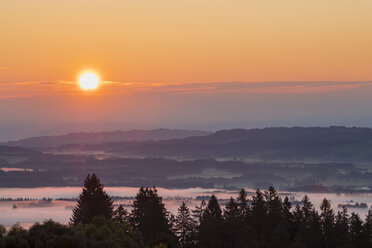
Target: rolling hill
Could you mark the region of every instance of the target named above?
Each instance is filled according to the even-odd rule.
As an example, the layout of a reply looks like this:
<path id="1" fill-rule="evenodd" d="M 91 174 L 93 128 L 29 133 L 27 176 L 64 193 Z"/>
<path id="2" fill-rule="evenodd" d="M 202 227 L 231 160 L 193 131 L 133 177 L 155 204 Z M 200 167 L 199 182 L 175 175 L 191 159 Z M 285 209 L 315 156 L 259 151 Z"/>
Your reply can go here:
<path id="1" fill-rule="evenodd" d="M 308 159 L 315 160 L 319 159 L 323 160 L 342 161 L 368 161 L 372 160 L 372 129 L 366 128 L 326 127 L 294 127 L 288 128 L 240 129 L 222 130 L 210 135 L 169 140 L 133 142 L 117 142 L 93 145 L 87 145 L 84 149 L 101 149 L 107 152 L 121 153 L 133 155 L 150 156 L 180 156 L 196 158 L 237 157 L 244 157 L 258 159 L 276 159 L 303 160 Z"/>
<path id="2" fill-rule="evenodd" d="M 32 137 L 15 141 L 3 142 L 2 145 L 11 146 L 15 146 L 31 148 L 52 148 L 67 144 L 76 144 L 80 145 L 105 143 L 112 142 L 144 141 L 149 140 L 157 141 L 162 140 L 183 138 L 193 136 L 202 136 L 210 134 L 210 132 L 195 130 L 159 129 L 152 130 L 137 130 L 102 132 L 88 132 L 70 133 L 65 135 Z"/>

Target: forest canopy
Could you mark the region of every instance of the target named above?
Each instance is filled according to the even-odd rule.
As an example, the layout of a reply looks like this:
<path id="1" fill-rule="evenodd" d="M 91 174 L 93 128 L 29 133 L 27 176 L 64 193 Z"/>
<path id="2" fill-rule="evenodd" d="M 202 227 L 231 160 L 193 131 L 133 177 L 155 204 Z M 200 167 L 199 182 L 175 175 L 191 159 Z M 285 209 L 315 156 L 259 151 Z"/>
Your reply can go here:
<path id="1" fill-rule="evenodd" d="M 112 199 L 105 191 L 98 177 L 94 175 L 88 175 L 69 224 L 61 224 L 48 219 L 42 223 L 36 223 L 27 230 L 17 224 L 7 230 L 0 224 L 0 248 L 6 248 L 17 247 L 21 248 L 38 247 L 78 247 L 171 247 L 189 248 L 193 247 L 208 248 L 273 247 L 309 247 L 313 248 L 334 247 L 372 247 L 372 209 L 364 219 L 355 213 L 349 213 L 345 207 L 336 213 L 331 207 L 331 203 L 326 199 L 322 201 L 319 213 L 306 195 L 299 204 L 293 206 L 288 197 L 281 198 L 273 186 L 263 191 L 258 189 L 251 199 L 247 197 L 247 193 L 243 188 L 236 198 L 231 198 L 222 209 L 216 196 L 212 195 L 208 202 L 203 201 L 192 209 L 183 201 L 176 215 L 171 214 L 165 207 L 162 199 L 158 194 L 156 188 L 140 188 L 130 209 L 126 209 L 120 205 L 115 208 Z"/>

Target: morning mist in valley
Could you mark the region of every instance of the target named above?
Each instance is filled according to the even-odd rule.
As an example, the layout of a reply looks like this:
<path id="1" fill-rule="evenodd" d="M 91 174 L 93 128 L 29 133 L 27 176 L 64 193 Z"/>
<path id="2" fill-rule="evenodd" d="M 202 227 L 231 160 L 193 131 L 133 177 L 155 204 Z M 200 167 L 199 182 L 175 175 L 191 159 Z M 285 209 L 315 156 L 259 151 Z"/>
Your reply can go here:
<path id="1" fill-rule="evenodd" d="M 2 0 L 0 11 L 0 133 L 0 248 L 309 248 L 339 248 L 372 247 L 372 118 L 370 112 L 372 104 L 372 32 L 372 2 L 367 0 L 355 1 L 339 0 L 302 2 L 293 0 L 271 1 L 199 1 L 195 0 L 131 1 L 108 0 L 104 1 L 51 1 L 35 0 L 31 2 Z"/>

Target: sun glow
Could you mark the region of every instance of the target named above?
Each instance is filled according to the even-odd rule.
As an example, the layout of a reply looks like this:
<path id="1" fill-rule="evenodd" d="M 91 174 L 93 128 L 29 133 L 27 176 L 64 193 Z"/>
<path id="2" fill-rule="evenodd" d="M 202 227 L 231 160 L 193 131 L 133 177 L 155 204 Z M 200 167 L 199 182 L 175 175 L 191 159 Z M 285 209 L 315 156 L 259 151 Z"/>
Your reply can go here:
<path id="1" fill-rule="evenodd" d="M 99 79 L 97 75 L 91 72 L 88 72 L 81 75 L 79 81 L 80 87 L 85 90 L 93 90 L 97 88 L 99 84 Z"/>

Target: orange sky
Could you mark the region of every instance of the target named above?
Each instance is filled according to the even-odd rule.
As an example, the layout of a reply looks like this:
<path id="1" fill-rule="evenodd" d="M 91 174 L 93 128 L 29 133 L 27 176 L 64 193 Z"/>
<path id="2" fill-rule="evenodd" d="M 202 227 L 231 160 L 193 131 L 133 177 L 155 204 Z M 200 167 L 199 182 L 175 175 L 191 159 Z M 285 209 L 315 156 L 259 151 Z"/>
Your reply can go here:
<path id="1" fill-rule="evenodd" d="M 121 1 L 117 0 L 97 1 L 68 0 L 64 1 L 53 1 L 41 0 L 25 1 L 3 0 L 0 9 L 0 78 L 1 82 L 74 80 L 79 71 L 86 68 L 93 68 L 99 71 L 104 79 L 109 81 L 150 83 L 181 82 L 260 81 L 273 81 L 372 80 L 372 48 L 372 0 L 313 0 L 309 1 L 289 0 L 212 0 L 198 0 L 176 1 L 172 0 L 152 1 Z"/>
<path id="2" fill-rule="evenodd" d="M 372 103 L 372 0 L 162 0 L 158 1 L 140 0 L 133 1 L 119 0 L 2 0 L 0 8 L 0 128 L 0 139 L 34 135 L 36 130 L 46 129 L 63 122 L 92 122 L 101 121 L 120 124 L 108 126 L 117 128 L 162 127 L 215 129 L 220 128 L 289 125 L 322 125 L 339 124 L 372 126 L 369 107 Z M 84 69 L 95 69 L 103 80 L 98 90 L 84 93 L 76 84 L 77 77 Z M 120 125 L 130 121 L 131 125 Z M 28 127 L 31 131 L 22 133 Z M 17 130 L 13 128 L 21 122 Z M 36 127 L 31 130 L 31 122 Z"/>

